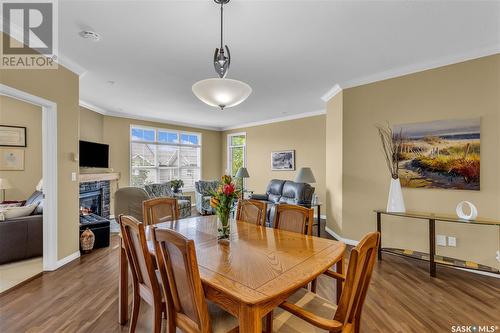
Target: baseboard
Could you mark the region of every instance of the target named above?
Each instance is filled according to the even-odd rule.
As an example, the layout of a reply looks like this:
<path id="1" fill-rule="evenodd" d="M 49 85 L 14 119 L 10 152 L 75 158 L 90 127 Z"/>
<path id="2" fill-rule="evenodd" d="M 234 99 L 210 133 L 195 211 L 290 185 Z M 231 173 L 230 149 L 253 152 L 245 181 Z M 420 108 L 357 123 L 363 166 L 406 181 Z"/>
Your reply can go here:
<path id="1" fill-rule="evenodd" d="M 320 217 L 322 220 L 326 220 L 326 215 L 321 214 Z M 314 214 L 314 218 L 316 219 L 317 218 L 317 214 Z"/>
<path id="2" fill-rule="evenodd" d="M 55 270 L 67 264 L 80 257 L 80 251 L 78 251 L 62 259 L 57 261 L 53 270 Z"/>
<path id="3" fill-rule="evenodd" d="M 455 269 L 469 272 L 481 275 L 492 277 L 499 279 L 500 279 L 500 274 L 497 274 L 483 271 L 468 269 L 459 267 L 449 266 L 442 266 L 444 267 L 451 268 Z"/>
<path id="4" fill-rule="evenodd" d="M 40 272 L 33 276 L 13 286 L 8 289 L 4 290 L 5 291 L 0 292 L 0 296 L 2 296 L 25 285 L 35 279 L 42 276 L 44 272 Z"/>
<path id="5" fill-rule="evenodd" d="M 342 241 L 346 244 L 350 245 L 355 246 L 360 242 L 358 241 L 344 238 L 337 234 L 331 229 L 327 226 L 325 226 L 325 231 L 333 237 L 338 240 Z"/>

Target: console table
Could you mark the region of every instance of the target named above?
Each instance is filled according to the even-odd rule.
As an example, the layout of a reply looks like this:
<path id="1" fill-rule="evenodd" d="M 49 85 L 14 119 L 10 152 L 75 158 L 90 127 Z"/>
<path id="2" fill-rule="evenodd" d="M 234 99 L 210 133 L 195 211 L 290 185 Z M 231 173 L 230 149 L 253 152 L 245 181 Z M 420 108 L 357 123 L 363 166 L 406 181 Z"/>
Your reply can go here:
<path id="1" fill-rule="evenodd" d="M 377 230 L 381 235 L 381 241 L 382 239 L 382 229 L 381 222 L 382 215 L 396 216 L 398 217 L 415 219 L 419 220 L 428 221 L 429 245 L 429 272 L 431 277 L 436 277 L 436 263 L 435 259 L 436 251 L 436 244 L 435 223 L 436 221 L 452 223 L 483 225 L 487 225 L 500 226 L 500 221 L 491 219 L 482 218 L 478 218 L 475 220 L 464 220 L 452 215 L 436 214 L 431 213 L 415 212 L 398 213 L 388 212 L 384 210 L 375 210 L 377 218 Z M 382 251 L 387 250 L 380 246 L 378 250 L 378 260 L 382 260 Z M 448 266 L 457 266 L 450 264 L 445 264 Z"/>

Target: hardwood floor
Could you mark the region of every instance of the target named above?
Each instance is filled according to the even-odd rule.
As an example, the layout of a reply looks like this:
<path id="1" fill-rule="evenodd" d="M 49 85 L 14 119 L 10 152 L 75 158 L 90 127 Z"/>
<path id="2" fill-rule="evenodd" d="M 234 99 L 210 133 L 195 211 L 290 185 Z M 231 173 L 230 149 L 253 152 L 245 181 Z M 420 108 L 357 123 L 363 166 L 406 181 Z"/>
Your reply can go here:
<path id="1" fill-rule="evenodd" d="M 487 277 L 443 267 L 438 267 L 438 278 L 429 278 L 425 263 L 396 256 L 384 254 L 384 260 L 376 265 L 363 313 L 361 332 L 451 332 L 451 325 L 500 325 L 500 279 Z M 128 327 L 118 325 L 117 320 L 118 241 L 115 234 L 109 248 L 97 250 L 67 265 L 55 272 L 46 273 L 42 276 L 0 297 L 0 332 L 5 333 L 34 332 L 94 332 L 99 333 L 126 332 Z M 319 295 L 335 300 L 335 283 L 327 277 L 320 277 L 318 285 Z M 138 332 L 150 332 L 152 317 L 148 304 L 141 305 L 141 314 Z"/>

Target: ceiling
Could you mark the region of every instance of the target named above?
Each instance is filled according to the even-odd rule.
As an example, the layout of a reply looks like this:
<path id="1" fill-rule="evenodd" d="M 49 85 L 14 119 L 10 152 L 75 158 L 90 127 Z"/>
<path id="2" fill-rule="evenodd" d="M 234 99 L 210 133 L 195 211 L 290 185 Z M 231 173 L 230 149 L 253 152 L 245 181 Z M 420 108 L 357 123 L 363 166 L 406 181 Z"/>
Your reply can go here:
<path id="1" fill-rule="evenodd" d="M 252 86 L 253 94 L 239 106 L 222 111 L 205 105 L 192 94 L 191 87 L 196 81 L 216 76 L 212 64 L 213 51 L 218 44 L 219 9 L 211 0 L 195 1 L 82 1 L 60 0 L 59 5 L 59 45 L 61 58 L 83 72 L 80 82 L 80 97 L 83 103 L 104 113 L 219 129 L 280 118 L 289 118 L 324 112 L 325 104 L 321 97 L 337 84 L 344 88 L 420 70 L 500 52 L 500 1 L 256 1 L 232 0 L 225 9 L 225 41 L 231 49 L 232 61 L 228 77 L 246 82 Z M 81 39 L 78 34 L 83 29 L 95 31 L 103 37 L 100 42 Z"/>

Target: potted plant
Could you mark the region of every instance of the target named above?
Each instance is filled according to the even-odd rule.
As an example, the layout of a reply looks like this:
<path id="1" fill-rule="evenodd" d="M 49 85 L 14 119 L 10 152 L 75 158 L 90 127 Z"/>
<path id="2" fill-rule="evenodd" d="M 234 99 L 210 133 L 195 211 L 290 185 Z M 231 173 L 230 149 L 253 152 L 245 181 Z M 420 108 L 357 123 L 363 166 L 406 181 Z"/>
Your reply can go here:
<path id="1" fill-rule="evenodd" d="M 402 133 L 394 134 L 392 128 L 388 125 L 384 126 L 378 125 L 377 127 L 379 136 L 382 144 L 382 148 L 388 169 L 391 177 L 391 181 L 388 199 L 387 208 L 386 207 L 387 212 L 394 212 L 403 213 L 406 211 L 399 177 L 399 154 L 403 145 L 403 141 L 404 141 Z"/>
<path id="2" fill-rule="evenodd" d="M 171 180 L 170 183 L 171 188 L 174 193 L 179 193 L 181 188 L 185 185 L 184 184 L 183 180 L 179 179 L 173 179 L 175 180 Z"/>
<path id="3" fill-rule="evenodd" d="M 212 197 L 210 201 L 210 205 L 215 211 L 217 216 L 218 230 L 218 240 L 221 241 L 228 242 L 230 234 L 230 215 L 235 202 L 239 195 L 235 185 L 232 180 L 232 177 L 228 175 L 221 176 L 221 185 L 217 189 L 211 193 Z"/>

